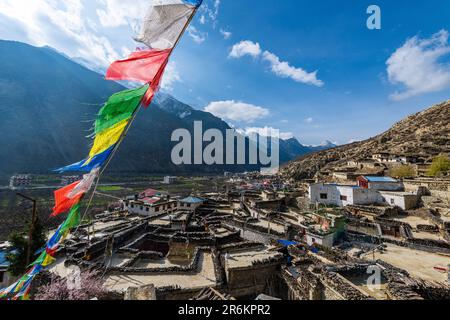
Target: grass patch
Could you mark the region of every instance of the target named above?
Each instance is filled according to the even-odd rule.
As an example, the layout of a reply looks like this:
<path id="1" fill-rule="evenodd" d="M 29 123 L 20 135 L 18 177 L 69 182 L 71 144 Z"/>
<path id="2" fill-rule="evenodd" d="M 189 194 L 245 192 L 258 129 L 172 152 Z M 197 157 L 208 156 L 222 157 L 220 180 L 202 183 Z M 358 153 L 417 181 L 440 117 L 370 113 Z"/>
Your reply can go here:
<path id="1" fill-rule="evenodd" d="M 101 186 L 97 188 L 99 189 L 98 190 L 102 192 L 106 192 L 119 191 L 123 190 L 123 188 L 119 186 Z"/>

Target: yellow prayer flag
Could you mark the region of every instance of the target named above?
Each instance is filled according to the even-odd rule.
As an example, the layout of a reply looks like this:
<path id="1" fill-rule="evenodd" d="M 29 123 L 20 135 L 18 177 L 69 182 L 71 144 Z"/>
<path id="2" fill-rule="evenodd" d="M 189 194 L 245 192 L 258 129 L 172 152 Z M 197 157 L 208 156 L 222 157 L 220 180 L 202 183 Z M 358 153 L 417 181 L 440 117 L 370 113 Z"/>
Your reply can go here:
<path id="1" fill-rule="evenodd" d="M 95 141 L 94 139 L 94 144 L 90 152 L 89 157 L 85 164 L 89 164 L 93 157 L 105 151 L 118 142 L 125 129 L 129 122 L 129 119 L 125 119 L 116 124 L 110 128 L 105 130 L 96 136 Z"/>

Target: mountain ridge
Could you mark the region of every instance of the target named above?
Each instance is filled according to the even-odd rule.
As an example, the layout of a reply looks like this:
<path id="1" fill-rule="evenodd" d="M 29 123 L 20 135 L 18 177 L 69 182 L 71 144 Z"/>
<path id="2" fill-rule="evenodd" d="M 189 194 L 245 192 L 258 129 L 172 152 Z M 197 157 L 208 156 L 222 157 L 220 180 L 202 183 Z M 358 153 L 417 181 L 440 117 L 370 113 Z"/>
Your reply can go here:
<path id="1" fill-rule="evenodd" d="M 19 42 L 0 40 L 0 111 L 3 115 L 0 119 L 0 174 L 29 173 L 48 173 L 53 169 L 81 160 L 89 153 L 89 141 L 86 137 L 92 132 L 92 124 L 98 111 L 109 96 L 126 88 L 117 83 L 107 81 L 97 72 L 90 70 L 52 48 L 44 47 L 39 48 Z M 151 108 L 140 112 L 116 156 L 111 163 L 111 171 L 118 172 L 169 173 L 214 172 L 255 169 L 254 167 L 202 167 L 176 166 L 171 163 L 170 152 L 174 144 L 170 142 L 171 133 L 178 128 L 192 129 L 194 121 L 203 121 L 205 130 L 212 128 L 223 130 L 231 129 L 227 123 L 211 114 L 193 108 L 164 93 L 160 93 Z M 281 141 L 280 145 L 282 162 L 291 160 L 314 149 L 297 144 Z"/>

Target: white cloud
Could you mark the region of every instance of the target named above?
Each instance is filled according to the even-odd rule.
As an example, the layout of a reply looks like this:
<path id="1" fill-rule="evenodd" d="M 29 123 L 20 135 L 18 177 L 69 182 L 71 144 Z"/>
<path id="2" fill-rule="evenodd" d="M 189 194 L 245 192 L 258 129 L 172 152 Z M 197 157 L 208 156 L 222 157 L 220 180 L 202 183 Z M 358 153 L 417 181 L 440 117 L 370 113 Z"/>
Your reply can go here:
<path id="1" fill-rule="evenodd" d="M 15 40 L 38 46 L 48 45 L 69 56 L 87 61 L 95 68 L 105 67 L 113 61 L 123 57 L 121 54 L 123 46 L 129 46 L 123 42 L 112 44 L 107 38 L 98 16 L 88 17 L 86 12 L 104 9 L 115 1 L 107 0 L 88 2 L 77 0 L 58 1 L 52 0 L 1 0 L 0 5 L 0 16 L 5 16 L 11 20 L 7 28 L 0 29 L 0 38 Z M 19 38 L 12 35 L 21 34 Z"/>
<path id="2" fill-rule="evenodd" d="M 212 0 L 213 2 L 212 4 L 208 4 L 205 0 L 199 10 L 200 14 L 201 14 L 200 18 L 200 22 L 201 24 L 205 24 L 209 22 L 211 22 L 214 29 L 216 28 L 218 22 L 218 18 L 220 10 L 221 1 L 219 0 Z"/>
<path id="3" fill-rule="evenodd" d="M 247 136 L 251 136 L 253 134 L 257 134 L 261 136 L 268 137 L 277 137 L 283 140 L 287 140 L 293 138 L 294 134 L 291 132 L 282 132 L 278 129 L 276 129 L 272 127 L 264 126 L 266 127 L 247 127 L 244 129 L 238 129 L 237 131 L 243 135 Z"/>
<path id="4" fill-rule="evenodd" d="M 269 62 L 272 73 L 273 73 L 279 77 L 285 78 L 289 78 L 297 82 L 321 87 L 324 85 L 324 81 L 317 79 L 317 71 L 312 72 L 308 72 L 301 68 L 292 67 L 288 62 L 281 61 L 278 56 L 268 51 L 262 52 L 260 44 L 249 40 L 245 40 L 238 43 L 233 46 L 229 55 L 230 58 L 241 58 L 247 55 L 257 58 L 261 56 L 263 61 Z"/>
<path id="5" fill-rule="evenodd" d="M 301 68 L 297 68 L 293 67 L 287 62 L 280 61 L 282 60 L 273 53 L 266 51 L 263 54 L 263 60 L 270 62 L 272 72 L 278 76 L 284 78 L 289 78 L 297 82 L 302 83 L 308 84 L 320 87 L 324 85 L 324 81 L 317 79 L 317 71 L 309 73 Z"/>
<path id="6" fill-rule="evenodd" d="M 195 27 L 191 25 L 190 25 L 187 30 L 187 31 L 189 35 L 194 41 L 195 42 L 199 44 L 204 43 L 202 42 L 206 41 L 207 35 L 206 33 L 200 31 Z"/>
<path id="7" fill-rule="evenodd" d="M 176 67 L 176 63 L 172 61 L 170 61 L 166 67 L 165 72 L 163 76 L 161 84 L 161 88 L 167 91 L 171 91 L 173 90 L 173 86 L 178 82 L 182 82 L 182 80 L 180 75 Z"/>
<path id="8" fill-rule="evenodd" d="M 147 12 L 149 5 L 148 0 L 135 0 L 131 6 L 129 2 L 121 0 L 99 0 L 105 7 L 96 10 L 99 20 L 102 26 L 107 27 L 114 27 L 127 26 L 129 25 L 138 18 L 143 18 Z"/>
<path id="9" fill-rule="evenodd" d="M 224 38 L 226 40 L 230 39 L 232 35 L 232 32 L 224 30 L 225 29 L 220 29 L 220 32 Z"/>
<path id="10" fill-rule="evenodd" d="M 233 46 L 229 55 L 230 58 L 240 58 L 249 55 L 255 58 L 259 57 L 261 55 L 262 51 L 260 46 L 259 43 L 255 43 L 251 41 L 246 40 L 238 43 Z"/>
<path id="11" fill-rule="evenodd" d="M 204 110 L 224 120 L 228 120 L 233 121 L 250 123 L 262 118 L 266 117 L 270 115 L 270 113 L 268 109 L 250 104 L 245 103 L 232 100 L 224 101 L 211 102 Z"/>
<path id="12" fill-rule="evenodd" d="M 450 46 L 448 42 L 449 34 L 447 30 L 442 30 L 427 39 L 422 39 L 417 36 L 407 40 L 404 45 L 395 51 L 387 61 L 387 70 L 389 81 L 393 84 L 398 84 L 404 86 L 405 90 L 391 94 L 390 98 L 395 101 L 404 100 L 422 94 L 440 91 L 450 87 L 450 63 L 440 62 L 443 57 L 447 56 L 450 52 Z"/>
<path id="13" fill-rule="evenodd" d="M 314 122 L 314 119 L 311 117 L 307 118 L 305 120 L 306 123 L 311 124 Z"/>

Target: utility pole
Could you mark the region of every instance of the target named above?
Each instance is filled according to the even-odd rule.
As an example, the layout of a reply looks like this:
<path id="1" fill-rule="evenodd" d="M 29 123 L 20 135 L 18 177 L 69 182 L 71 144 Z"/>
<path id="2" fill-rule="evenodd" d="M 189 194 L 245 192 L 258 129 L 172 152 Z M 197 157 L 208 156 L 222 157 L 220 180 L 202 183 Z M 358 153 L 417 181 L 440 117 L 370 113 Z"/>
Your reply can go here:
<path id="1" fill-rule="evenodd" d="M 27 266 L 31 263 L 32 239 L 36 221 L 37 215 L 37 202 L 36 200 L 25 195 L 20 193 L 15 193 L 19 196 L 33 203 L 32 218 L 32 219 L 29 231 L 28 240 L 27 256 L 26 263 Z"/>

